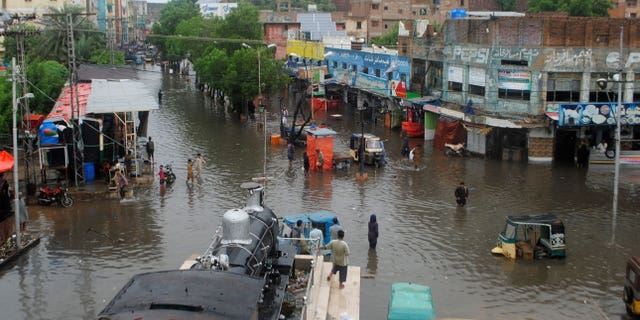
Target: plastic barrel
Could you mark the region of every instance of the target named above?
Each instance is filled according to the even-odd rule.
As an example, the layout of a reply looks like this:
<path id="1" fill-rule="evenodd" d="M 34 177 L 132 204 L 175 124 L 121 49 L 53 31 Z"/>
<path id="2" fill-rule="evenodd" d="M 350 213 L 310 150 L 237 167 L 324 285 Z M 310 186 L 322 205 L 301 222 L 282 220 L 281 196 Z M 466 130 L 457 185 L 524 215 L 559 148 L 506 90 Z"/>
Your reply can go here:
<path id="1" fill-rule="evenodd" d="M 83 165 L 84 173 L 86 182 L 87 181 L 91 181 L 95 180 L 95 168 L 94 163 L 90 162 L 85 162 Z"/>
<path id="2" fill-rule="evenodd" d="M 273 145 L 277 145 L 279 144 L 280 136 L 279 134 L 276 134 L 271 136 L 271 144 Z"/>

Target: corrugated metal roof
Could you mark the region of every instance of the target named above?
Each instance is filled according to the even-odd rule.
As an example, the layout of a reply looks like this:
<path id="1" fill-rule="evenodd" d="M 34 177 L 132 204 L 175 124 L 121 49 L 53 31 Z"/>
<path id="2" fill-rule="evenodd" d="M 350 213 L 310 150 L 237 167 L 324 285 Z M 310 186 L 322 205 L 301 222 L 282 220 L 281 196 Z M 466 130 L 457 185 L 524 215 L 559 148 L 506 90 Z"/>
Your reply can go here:
<path id="1" fill-rule="evenodd" d="M 318 41 L 322 40 L 323 36 L 346 36 L 346 31 L 337 31 L 335 23 L 331 18 L 331 14 L 327 13 L 310 13 L 302 14 L 303 13 L 297 15 L 298 22 L 300 22 L 300 30 L 304 32 L 310 32 L 310 39 L 308 40 Z"/>
<path id="2" fill-rule="evenodd" d="M 72 114 L 71 105 L 71 87 L 66 87 L 60 95 L 51 111 L 47 116 L 47 119 L 62 118 L 68 120 L 76 116 Z M 92 87 L 90 83 L 80 83 L 75 86 L 74 92 L 74 96 L 77 97 L 78 107 L 78 114 L 83 117 L 86 113 L 86 108 L 89 94 L 90 94 Z M 76 102 L 75 98 L 74 99 L 74 107 Z"/>
<path id="3" fill-rule="evenodd" d="M 86 110 L 87 113 L 95 113 L 99 114 L 104 113 L 142 111 L 154 110 L 159 108 L 155 95 L 151 93 L 143 83 L 133 80 L 114 80 L 94 79 L 92 82 L 92 89 L 88 99 Z"/>

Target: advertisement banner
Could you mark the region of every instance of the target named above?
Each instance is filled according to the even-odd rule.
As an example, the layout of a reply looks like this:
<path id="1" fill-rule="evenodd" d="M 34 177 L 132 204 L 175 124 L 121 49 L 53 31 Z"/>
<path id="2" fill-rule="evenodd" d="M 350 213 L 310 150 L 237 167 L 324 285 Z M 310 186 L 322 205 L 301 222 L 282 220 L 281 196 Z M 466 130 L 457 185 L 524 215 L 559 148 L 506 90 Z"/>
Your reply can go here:
<path id="1" fill-rule="evenodd" d="M 390 95 L 388 91 L 387 86 L 388 82 L 381 78 L 375 77 L 375 76 L 358 72 L 356 80 L 355 87 L 359 88 L 363 90 L 375 93 L 382 96 L 388 96 Z"/>
<path id="2" fill-rule="evenodd" d="M 616 125 L 616 107 L 617 103 L 575 103 L 573 104 L 560 104 L 558 110 L 558 126 L 585 126 Z M 634 103 L 624 103 L 620 115 L 620 125 L 635 125 L 640 124 L 640 107 Z"/>
<path id="3" fill-rule="evenodd" d="M 498 79 L 500 89 L 517 90 L 531 90 L 531 73 L 526 71 L 513 71 L 499 70 Z"/>

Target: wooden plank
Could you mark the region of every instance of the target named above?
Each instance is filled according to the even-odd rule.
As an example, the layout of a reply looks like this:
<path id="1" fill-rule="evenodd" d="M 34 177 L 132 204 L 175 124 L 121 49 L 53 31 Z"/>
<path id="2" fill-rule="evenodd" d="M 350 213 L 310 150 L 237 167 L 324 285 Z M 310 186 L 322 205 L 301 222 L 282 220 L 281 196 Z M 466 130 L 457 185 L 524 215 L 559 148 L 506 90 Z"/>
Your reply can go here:
<path id="1" fill-rule="evenodd" d="M 344 289 L 339 289 L 338 273 L 333 277 L 331 283 L 331 291 L 329 301 L 328 313 L 326 319 L 340 319 L 340 314 L 346 312 L 351 319 L 355 320 L 359 320 L 360 294 L 360 267 L 354 266 L 348 266 L 347 278 Z"/>
<path id="2" fill-rule="evenodd" d="M 322 264 L 318 269 L 320 272 L 315 273 L 314 282 L 313 293 L 309 295 L 313 297 L 307 309 L 307 320 L 323 320 L 327 319 L 327 309 L 329 306 L 329 296 L 331 292 L 331 283 L 327 279 L 331 271 L 333 264 L 330 262 L 321 262 Z M 335 281 L 333 278 L 331 282 Z"/>
<path id="3" fill-rule="evenodd" d="M 322 285 L 323 273 L 324 265 L 321 260 L 318 260 L 318 264 L 314 265 L 314 269 L 313 286 L 309 292 L 308 302 L 307 307 L 305 313 L 305 319 L 314 319 L 315 314 L 319 299 L 320 287 Z"/>
<path id="4" fill-rule="evenodd" d="M 185 260 L 179 268 L 179 270 L 188 270 L 196 263 L 197 263 L 196 259 L 198 256 L 198 254 L 193 254 L 186 260 Z"/>

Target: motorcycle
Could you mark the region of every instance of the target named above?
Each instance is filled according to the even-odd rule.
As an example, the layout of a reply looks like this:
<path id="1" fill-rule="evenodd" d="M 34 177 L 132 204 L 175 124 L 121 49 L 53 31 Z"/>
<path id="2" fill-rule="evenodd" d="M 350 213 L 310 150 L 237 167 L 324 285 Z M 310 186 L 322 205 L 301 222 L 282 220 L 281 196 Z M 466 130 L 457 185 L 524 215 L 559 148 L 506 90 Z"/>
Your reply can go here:
<path id="1" fill-rule="evenodd" d="M 171 184 L 176 181 L 176 176 L 173 172 L 172 170 L 172 166 L 170 164 L 166 164 L 164 168 L 165 172 L 165 183 L 167 184 Z"/>
<path id="2" fill-rule="evenodd" d="M 74 200 L 68 193 L 68 189 L 63 186 L 59 186 L 54 189 L 51 189 L 44 185 L 39 188 L 40 190 L 37 200 L 38 204 L 43 205 L 51 205 L 52 203 L 56 203 L 60 204 L 64 208 L 70 207 L 74 204 Z"/>
<path id="3" fill-rule="evenodd" d="M 465 147 L 464 143 L 453 144 L 445 143 L 445 155 L 450 156 L 458 156 L 462 157 L 470 155 L 468 151 Z"/>

